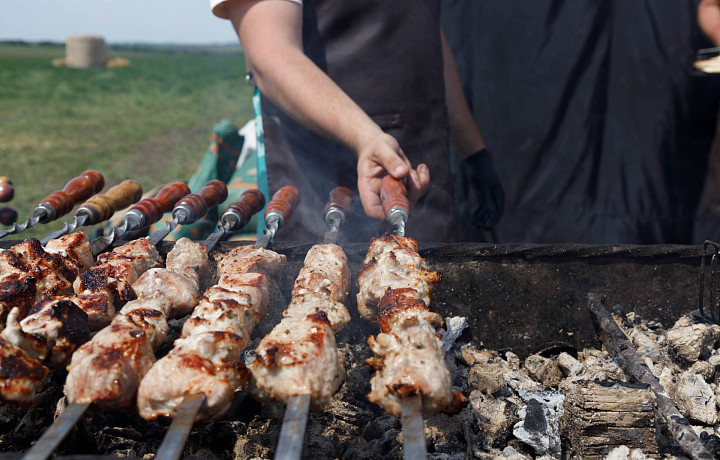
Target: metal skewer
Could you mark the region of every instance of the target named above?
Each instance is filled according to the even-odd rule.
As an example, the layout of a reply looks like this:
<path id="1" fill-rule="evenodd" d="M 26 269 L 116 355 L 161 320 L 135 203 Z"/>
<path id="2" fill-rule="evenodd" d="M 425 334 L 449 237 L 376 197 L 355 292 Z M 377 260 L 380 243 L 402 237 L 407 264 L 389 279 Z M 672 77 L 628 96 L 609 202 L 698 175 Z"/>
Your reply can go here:
<path id="1" fill-rule="evenodd" d="M 24 455 L 23 460 L 46 460 L 56 448 L 65 438 L 80 419 L 91 404 L 70 403 L 57 418 L 51 427 L 47 429 L 31 449 Z"/>
<path id="2" fill-rule="evenodd" d="M 140 184 L 133 180 L 126 180 L 111 188 L 105 194 L 96 194 L 90 198 L 78 208 L 71 223 L 65 223 L 63 228 L 48 235 L 39 241 L 44 245 L 52 239 L 58 238 L 74 231 L 78 226 L 93 225 L 106 220 L 110 218 L 116 210 L 124 208 L 138 201 L 142 195 L 142 188 Z"/>
<path id="3" fill-rule="evenodd" d="M 422 395 L 414 395 L 402 398 L 402 422 L 404 458 L 408 460 L 423 460 L 427 458 L 422 411 Z M 394 227 L 394 233 L 398 236 L 404 237 L 406 225 L 410 214 L 410 205 L 407 196 L 407 190 L 404 184 L 388 175 L 383 178 L 380 195 L 384 211 L 388 220 Z"/>
<path id="4" fill-rule="evenodd" d="M 27 217 L 22 224 L 15 223 L 12 227 L 6 230 L 0 231 L 0 239 L 10 234 L 17 234 L 39 223 L 48 223 L 65 215 L 79 202 L 86 200 L 99 191 L 104 187 L 104 178 L 99 172 L 92 170 L 88 170 L 69 181 L 62 190 L 55 191 L 46 197 L 35 209 L 32 218 Z"/>
<path id="5" fill-rule="evenodd" d="M 299 191 L 295 186 L 287 185 L 275 192 L 271 201 L 267 206 L 264 217 L 266 226 L 263 235 L 259 236 L 256 241 L 255 248 L 265 248 L 276 233 L 280 227 L 282 227 L 290 217 L 293 209 L 300 201 L 300 195 Z"/>
<path id="6" fill-rule="evenodd" d="M 309 393 L 290 396 L 285 412 L 277 449 L 274 460 L 295 460 L 300 459 L 302 453 L 308 412 L 311 398 Z M 344 222 L 347 214 L 350 210 L 351 200 L 353 194 L 351 190 L 345 187 L 336 187 L 330 193 L 330 198 L 324 209 L 324 219 L 328 229 L 325 234 L 323 244 L 334 244 L 337 240 L 340 225 Z"/>
<path id="7" fill-rule="evenodd" d="M 163 188 L 153 197 L 143 199 L 130 208 L 123 217 L 123 224 L 112 229 L 109 235 L 98 237 L 90 243 L 90 247 L 93 254 L 96 255 L 109 246 L 118 238 L 122 237 L 127 231 L 134 231 L 142 229 L 158 221 L 164 213 L 171 211 L 176 203 L 182 198 L 190 193 L 190 190 L 186 184 L 182 182 L 176 182 Z"/>
<path id="8" fill-rule="evenodd" d="M 223 202 L 227 197 L 227 188 L 225 184 L 218 180 L 211 180 L 204 185 L 197 193 L 187 195 L 177 202 L 172 212 L 173 217 L 171 221 L 167 222 L 166 227 L 155 232 L 150 237 L 151 243 L 155 245 L 163 239 L 179 225 L 187 225 L 201 218 L 207 213 L 209 209 Z"/>
<path id="9" fill-rule="evenodd" d="M 185 443 L 199 411 L 205 403 L 205 395 L 202 393 L 185 396 L 155 457 L 158 460 L 178 460 L 182 453 Z M 224 210 L 218 223 L 219 231 L 212 234 L 205 241 L 208 253 L 224 237 L 230 232 L 240 229 L 249 223 L 253 215 L 261 210 L 265 205 L 265 196 L 257 190 L 252 189 L 243 193 L 238 201 L 231 204 Z M 293 208 L 297 203 L 299 198 L 299 192 L 294 186 L 286 186 L 276 192 L 267 209 L 272 211 L 273 220 L 279 220 L 276 230 L 289 219 Z M 266 238 L 264 245 L 271 239 Z M 266 225 L 268 213 L 266 211 Z"/>

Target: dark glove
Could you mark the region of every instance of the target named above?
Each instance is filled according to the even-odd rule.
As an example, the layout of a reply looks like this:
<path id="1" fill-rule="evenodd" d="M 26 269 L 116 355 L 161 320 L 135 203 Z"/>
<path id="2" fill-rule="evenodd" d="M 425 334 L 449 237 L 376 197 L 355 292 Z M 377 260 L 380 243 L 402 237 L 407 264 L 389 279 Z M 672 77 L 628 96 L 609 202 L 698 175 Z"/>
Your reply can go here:
<path id="1" fill-rule="evenodd" d="M 482 149 L 465 159 L 472 188 L 476 194 L 479 204 L 473 211 L 471 217 L 471 222 L 476 226 L 487 230 L 493 227 L 503 214 L 504 204 L 504 192 L 487 149 Z"/>

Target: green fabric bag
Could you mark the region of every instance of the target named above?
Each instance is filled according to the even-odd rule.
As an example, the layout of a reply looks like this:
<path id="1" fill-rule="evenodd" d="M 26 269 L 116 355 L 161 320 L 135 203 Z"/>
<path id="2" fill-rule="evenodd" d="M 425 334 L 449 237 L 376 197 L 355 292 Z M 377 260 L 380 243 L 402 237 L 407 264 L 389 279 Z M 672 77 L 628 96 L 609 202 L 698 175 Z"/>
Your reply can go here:
<path id="1" fill-rule="evenodd" d="M 187 183 L 192 193 L 197 193 L 208 181 L 216 179 L 225 183 L 228 188 L 228 198 L 218 206 L 210 209 L 205 217 L 189 225 L 179 226 L 166 237 L 165 241 L 175 241 L 180 238 L 185 237 L 195 240 L 204 240 L 215 230 L 221 213 L 230 204 L 238 200 L 243 192 L 249 189 L 257 187 L 257 158 L 255 149 L 248 149 L 245 158 L 240 158 L 244 142 L 244 138 L 229 120 L 223 120 L 214 125 L 210 144 L 196 171 Z M 251 218 L 251 222 L 242 229 L 232 233 L 229 240 L 255 240 L 258 221 L 262 211 Z M 166 223 L 172 219 L 172 214 L 168 213 L 158 222 L 151 227 L 150 232 L 164 228 Z"/>

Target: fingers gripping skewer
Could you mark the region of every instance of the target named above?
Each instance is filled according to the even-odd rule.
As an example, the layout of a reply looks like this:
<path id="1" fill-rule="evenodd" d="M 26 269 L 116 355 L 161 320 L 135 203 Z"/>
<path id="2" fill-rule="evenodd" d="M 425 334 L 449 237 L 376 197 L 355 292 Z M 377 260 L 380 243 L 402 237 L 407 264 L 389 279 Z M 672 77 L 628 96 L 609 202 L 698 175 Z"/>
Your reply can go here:
<path id="1" fill-rule="evenodd" d="M 265 217 L 266 228 L 263 235 L 258 238 L 255 245 L 256 248 L 265 248 L 269 242 L 274 236 L 278 229 L 284 225 L 289 219 L 295 206 L 300 202 L 300 192 L 295 186 L 287 185 L 277 191 L 273 196 L 271 202 L 266 206 Z"/>
<path id="2" fill-rule="evenodd" d="M 422 395 L 413 395 L 402 398 L 402 418 L 404 459 L 413 460 L 425 459 L 427 455 L 424 433 L 424 425 L 422 413 Z M 381 199 L 384 212 L 388 221 L 394 226 L 396 235 L 405 237 L 405 229 L 410 213 L 410 206 L 407 197 L 407 190 L 404 184 L 388 175 L 383 178 L 381 188 Z"/>
<path id="3" fill-rule="evenodd" d="M 275 456 L 275 460 L 298 460 L 302 453 L 308 412 L 311 400 L 311 394 L 300 394 L 290 397 L 285 412 L 281 431 Z M 337 238 L 340 225 L 345 221 L 347 215 L 350 211 L 353 192 L 345 187 L 336 187 L 331 191 L 329 200 L 324 209 L 324 218 L 328 229 L 323 239 L 324 244 L 334 244 Z"/>
<path id="4" fill-rule="evenodd" d="M 102 222 L 110 218 L 116 210 L 124 208 L 138 201 L 142 195 L 142 188 L 140 184 L 133 180 L 126 180 L 109 189 L 106 193 L 94 195 L 81 205 L 75 213 L 74 220 L 70 223 L 65 223 L 62 229 L 52 233 L 40 240 L 43 245 L 52 239 L 57 238 L 72 232 L 79 226 L 92 225 Z"/>
<path id="5" fill-rule="evenodd" d="M 128 231 L 133 231 L 142 229 L 158 221 L 165 212 L 171 211 L 176 203 L 185 196 L 189 194 L 190 190 L 187 185 L 181 182 L 176 182 L 163 188 L 153 197 L 146 198 L 140 201 L 130 208 L 123 218 L 123 224 L 111 230 L 110 235 L 98 237 L 90 243 L 92 253 L 96 255 L 109 246 L 118 238 Z"/>
<path id="6" fill-rule="evenodd" d="M 218 180 L 211 180 L 196 193 L 187 195 L 177 202 L 172 212 L 173 219 L 167 223 L 165 228 L 157 231 L 150 236 L 150 240 L 152 244 L 156 244 L 164 238 L 179 225 L 186 225 L 194 222 L 201 218 L 207 213 L 209 209 L 223 202 L 227 197 L 227 188 L 225 184 Z"/>
<path id="7" fill-rule="evenodd" d="M 21 224 L 15 224 L 9 229 L 0 232 L 0 239 L 10 234 L 17 234 L 39 223 L 47 223 L 59 218 L 69 213 L 76 204 L 89 198 L 100 191 L 104 186 L 104 178 L 99 172 L 92 170 L 88 170 L 69 181 L 62 190 L 55 191 L 49 195 L 36 207 L 32 218 L 28 218 Z"/>

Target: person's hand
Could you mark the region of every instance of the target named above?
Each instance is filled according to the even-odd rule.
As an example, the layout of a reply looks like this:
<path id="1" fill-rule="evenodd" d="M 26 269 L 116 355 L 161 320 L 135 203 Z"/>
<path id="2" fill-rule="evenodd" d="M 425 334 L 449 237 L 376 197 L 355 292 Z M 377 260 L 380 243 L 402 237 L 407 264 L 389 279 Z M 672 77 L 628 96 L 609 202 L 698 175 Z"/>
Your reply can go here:
<path id="1" fill-rule="evenodd" d="M 465 159 L 472 188 L 476 194 L 478 202 L 477 206 L 473 211 L 471 217 L 471 222 L 476 226 L 487 230 L 493 227 L 503 214 L 504 206 L 504 192 L 502 186 L 492 163 L 491 157 L 486 149 L 482 149 Z"/>
<path id="2" fill-rule="evenodd" d="M 428 167 L 423 164 L 418 165 L 417 169 L 413 169 L 411 164 L 402 151 L 397 141 L 393 136 L 384 133 L 374 138 L 358 155 L 357 171 L 358 175 L 358 191 L 364 210 L 368 216 L 381 220 L 387 218 L 384 214 L 380 197 L 380 191 L 382 179 L 387 173 L 396 179 L 405 179 L 408 192 L 408 196 L 411 206 L 428 191 L 430 183 L 430 175 Z"/>
<path id="3" fill-rule="evenodd" d="M 720 46 L 720 0 L 702 0 L 698 6 L 698 22 L 703 32 L 718 46 Z"/>

